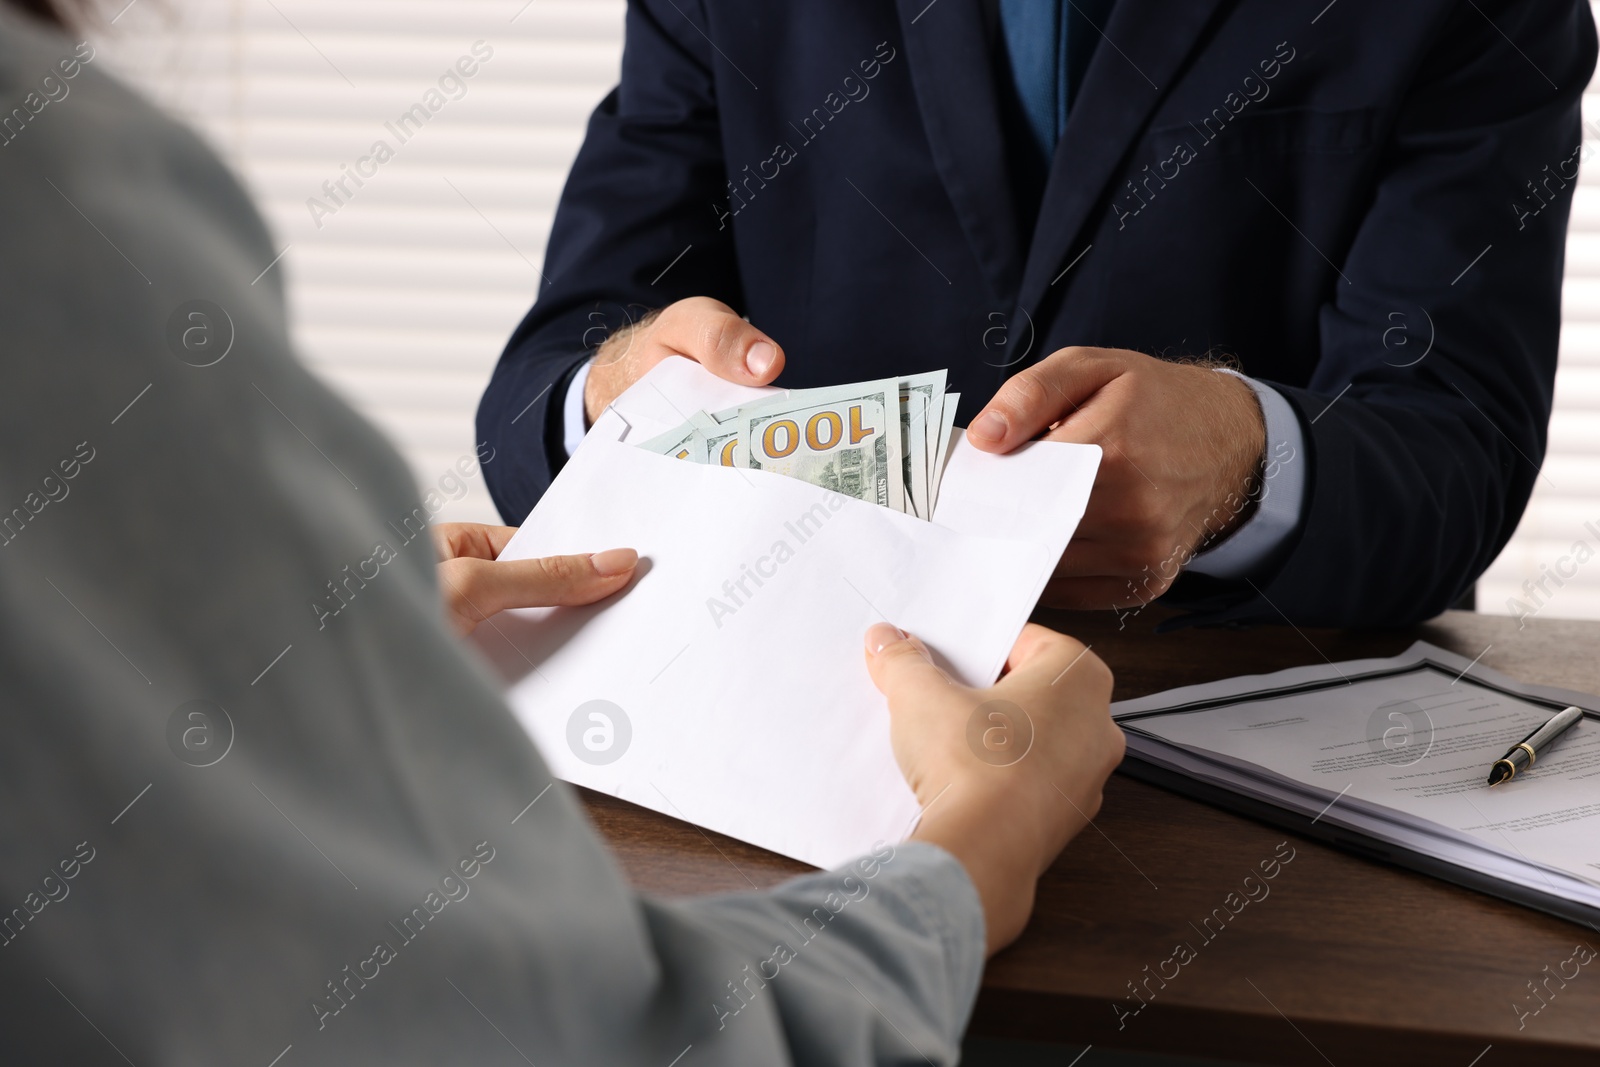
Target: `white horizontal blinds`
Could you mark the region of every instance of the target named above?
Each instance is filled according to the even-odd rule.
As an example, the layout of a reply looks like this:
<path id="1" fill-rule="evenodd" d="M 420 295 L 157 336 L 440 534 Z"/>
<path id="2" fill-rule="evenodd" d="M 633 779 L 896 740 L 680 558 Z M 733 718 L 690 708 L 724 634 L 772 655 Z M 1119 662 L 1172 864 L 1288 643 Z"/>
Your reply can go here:
<path id="1" fill-rule="evenodd" d="M 284 247 L 296 336 L 306 358 L 334 386 L 397 439 L 423 485 L 432 485 L 473 446 L 472 414 L 494 360 L 533 295 L 553 206 L 591 108 L 616 79 L 624 0 L 138 0 L 100 40 L 104 55 L 156 96 L 199 124 L 245 176 Z M 1590 160 L 1576 194 L 1568 253 L 1561 360 L 1549 460 L 1517 536 L 1479 584 L 1480 609 L 1500 612 L 1543 567 L 1576 572 L 1538 606 L 1542 615 L 1600 617 L 1600 537 L 1584 524 L 1600 525 L 1600 167 Z M 448 100 L 404 146 L 386 128 L 480 39 L 493 49 L 459 99 Z M 381 137 L 398 149 L 396 155 L 317 227 L 305 202 L 361 159 Z M 443 519 L 494 519 L 480 478 L 473 478 L 468 496 L 446 508 Z M 1585 97 L 1588 155 L 1600 155 L 1600 92 Z M 1562 562 L 1581 538 L 1597 552 L 1591 563 Z"/>
<path id="2" fill-rule="evenodd" d="M 1527 510 L 1514 538 L 1478 584 L 1479 611 L 1541 617 L 1600 618 L 1600 79 L 1595 79 L 1584 99 L 1584 149 L 1569 229 L 1563 299 L 1563 327 L 1548 456 Z"/>
<path id="3" fill-rule="evenodd" d="M 283 250 L 295 336 L 307 363 L 397 441 L 423 487 L 433 486 L 472 449 L 475 405 L 506 339 L 533 299 L 555 202 L 591 109 L 618 78 L 623 0 L 165 0 L 138 0 L 98 42 L 109 63 L 200 127 L 243 175 Z M 498 521 L 480 477 L 474 476 L 463 499 L 448 504 L 439 519 Z"/>

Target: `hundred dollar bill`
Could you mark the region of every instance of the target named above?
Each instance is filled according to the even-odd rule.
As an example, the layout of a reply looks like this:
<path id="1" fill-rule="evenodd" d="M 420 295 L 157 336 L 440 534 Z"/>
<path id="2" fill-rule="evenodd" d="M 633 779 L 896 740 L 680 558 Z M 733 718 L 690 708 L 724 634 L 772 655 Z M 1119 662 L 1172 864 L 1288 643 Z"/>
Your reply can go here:
<path id="1" fill-rule="evenodd" d="M 703 465 L 708 463 L 708 446 L 704 436 L 692 421 L 663 434 L 640 443 L 639 447 L 651 452 L 684 460 Z"/>
<path id="2" fill-rule="evenodd" d="M 939 371 L 897 379 L 791 392 L 785 395 L 715 412 L 697 411 L 686 423 L 639 446 L 651 451 L 701 464 L 737 467 L 753 466 L 774 470 L 931 520 L 950 444 L 959 394 L 944 394 L 947 372 Z M 750 459 L 745 436 L 751 419 L 776 411 L 761 427 L 774 435 L 760 447 L 771 454 Z M 850 417 L 862 419 L 844 435 L 862 440 L 835 440 L 833 429 L 836 420 L 842 428 Z M 888 396 L 880 435 L 873 405 Z M 875 475 L 880 468 L 887 477 L 881 485 Z M 865 401 L 865 405 L 853 411 L 851 401 Z M 794 424 L 793 447 L 787 422 Z"/>
<path id="3" fill-rule="evenodd" d="M 931 518 L 930 462 L 935 443 L 930 436 L 929 414 L 935 399 L 944 393 L 947 372 L 942 370 L 899 379 L 899 391 L 902 446 L 902 467 L 908 512 L 924 519 Z M 938 422 L 931 423 L 932 432 L 937 434 Z"/>
<path id="4" fill-rule="evenodd" d="M 741 467 L 745 465 L 741 439 L 739 434 L 738 407 L 718 413 L 697 412 L 690 420 L 705 439 L 709 464 L 729 467 Z"/>
<path id="5" fill-rule="evenodd" d="M 927 517 L 931 520 L 938 496 L 938 491 L 945 465 L 949 455 L 957 407 L 960 399 L 960 393 L 949 393 L 942 396 L 943 407 L 938 424 L 938 429 L 930 473 L 930 503 Z M 930 413 L 930 426 L 933 418 Z"/>
<path id="6" fill-rule="evenodd" d="M 867 383 L 793 392 L 786 396 L 742 407 L 739 416 L 739 434 L 748 467 L 776 472 L 868 502 L 906 511 L 901 442 L 899 383 L 896 378 Z"/>

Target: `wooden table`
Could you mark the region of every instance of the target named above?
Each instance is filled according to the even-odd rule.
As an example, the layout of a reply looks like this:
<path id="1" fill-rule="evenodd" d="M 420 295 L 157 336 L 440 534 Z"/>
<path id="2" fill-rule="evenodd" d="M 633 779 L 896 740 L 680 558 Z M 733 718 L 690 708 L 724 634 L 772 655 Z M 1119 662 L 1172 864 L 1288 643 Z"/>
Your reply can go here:
<path id="1" fill-rule="evenodd" d="M 1407 1064 L 1417 1067 L 1600 1064 L 1600 958 L 1564 985 L 1540 986 L 1546 1006 L 1519 1021 L 1517 1008 L 1537 1008 L 1527 983 L 1541 982 L 1584 943 L 1600 951 L 1600 932 L 1415 874 L 1389 868 L 1118 775 L 1109 783 L 1096 825 L 1076 839 L 1041 882 L 1035 918 L 1019 942 L 990 962 L 972 1025 L 974 1033 L 1289 1065 Z M 1400 652 L 1419 637 L 1528 681 L 1600 693 L 1600 623 L 1530 620 L 1522 630 L 1509 618 L 1452 612 L 1413 630 L 1357 633 L 1273 627 L 1154 634 L 1151 611 L 1122 630 L 1110 615 L 1048 613 L 1037 620 L 1088 641 L 1115 671 L 1117 700 L 1242 673 Z M 611 798 L 585 792 L 589 809 L 636 887 L 655 894 L 682 895 L 771 885 L 806 868 L 795 862 Z M 1208 944 L 1192 928 L 1286 839 L 1296 856 L 1270 884 L 1270 896 L 1248 906 Z M 1197 945 L 1197 954 L 1140 1014 L 1120 1021 L 1112 1005 L 1135 1006 L 1126 984 L 1156 970 L 1181 940 Z"/>

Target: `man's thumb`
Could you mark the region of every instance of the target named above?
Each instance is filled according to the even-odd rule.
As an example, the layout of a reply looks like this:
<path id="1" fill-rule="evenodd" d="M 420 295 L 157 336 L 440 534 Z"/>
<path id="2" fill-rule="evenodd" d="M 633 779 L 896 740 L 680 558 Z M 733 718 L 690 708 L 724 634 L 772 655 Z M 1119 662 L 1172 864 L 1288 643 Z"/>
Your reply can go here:
<path id="1" fill-rule="evenodd" d="M 707 298 L 690 298 L 673 305 L 657 320 L 657 336 L 664 345 L 697 361 L 722 379 L 743 384 L 766 385 L 782 371 L 784 358 L 781 348 L 763 332 L 746 322 L 724 303 Z"/>

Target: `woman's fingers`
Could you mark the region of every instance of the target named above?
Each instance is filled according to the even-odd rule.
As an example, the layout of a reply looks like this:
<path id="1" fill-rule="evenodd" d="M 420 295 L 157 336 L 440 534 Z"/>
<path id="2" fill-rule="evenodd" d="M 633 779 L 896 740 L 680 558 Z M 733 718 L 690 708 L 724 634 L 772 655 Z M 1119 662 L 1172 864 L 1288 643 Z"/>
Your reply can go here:
<path id="1" fill-rule="evenodd" d="M 466 523 L 443 523 L 430 526 L 437 559 L 441 562 L 464 557 L 488 560 L 495 560 L 516 531 L 516 527 Z"/>
<path id="2" fill-rule="evenodd" d="M 469 634 L 480 622 L 499 611 L 522 607 L 577 606 L 596 602 L 622 589 L 637 569 L 638 555 L 633 549 L 619 548 L 596 553 L 501 561 L 470 557 L 460 557 L 444 561 L 439 569 L 449 616 L 459 631 Z"/>
<path id="3" fill-rule="evenodd" d="M 868 670 L 875 685 L 892 702 L 913 699 L 920 693 L 950 688 L 950 680 L 933 662 L 925 645 L 918 639 L 887 623 L 876 623 L 868 630 L 866 636 L 866 650 Z"/>
<path id="4" fill-rule="evenodd" d="M 1021 687 L 1049 689 L 1061 682 L 1077 667 L 1093 678 L 1092 685 L 1105 687 L 1108 693 L 1111 678 L 1109 670 L 1083 643 L 1069 636 L 1033 623 L 1025 625 L 1008 657 L 1006 678 L 998 688 Z"/>

